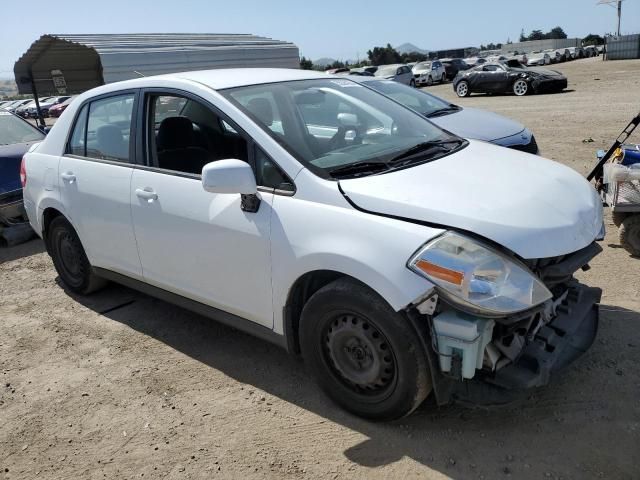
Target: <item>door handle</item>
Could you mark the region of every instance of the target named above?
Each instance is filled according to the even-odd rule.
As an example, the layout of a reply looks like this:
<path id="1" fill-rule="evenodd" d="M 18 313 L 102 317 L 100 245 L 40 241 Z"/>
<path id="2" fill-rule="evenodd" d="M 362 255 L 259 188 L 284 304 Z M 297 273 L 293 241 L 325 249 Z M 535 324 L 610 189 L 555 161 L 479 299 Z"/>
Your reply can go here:
<path id="1" fill-rule="evenodd" d="M 148 187 L 144 189 L 138 188 L 134 191 L 139 198 L 144 199 L 148 201 L 152 201 L 157 199 L 158 197 L 157 193 Z"/>
<path id="2" fill-rule="evenodd" d="M 61 178 L 65 181 L 72 183 L 76 180 L 76 176 L 71 172 L 66 172 L 61 174 Z"/>

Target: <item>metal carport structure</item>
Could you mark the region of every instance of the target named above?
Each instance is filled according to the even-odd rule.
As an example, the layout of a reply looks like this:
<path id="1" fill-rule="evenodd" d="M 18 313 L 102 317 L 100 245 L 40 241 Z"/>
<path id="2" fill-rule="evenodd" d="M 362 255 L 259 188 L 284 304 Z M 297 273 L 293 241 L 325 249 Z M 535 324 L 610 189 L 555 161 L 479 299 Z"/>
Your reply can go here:
<path id="1" fill-rule="evenodd" d="M 77 94 L 99 85 L 138 77 L 183 71 L 223 68 L 246 67 L 264 67 L 299 68 L 299 50 L 293 43 L 247 34 L 194 34 L 175 33 L 169 34 L 80 34 L 67 35 L 46 34 L 37 39 L 14 65 L 14 73 L 20 94 L 33 94 L 36 99 L 39 94 Z"/>

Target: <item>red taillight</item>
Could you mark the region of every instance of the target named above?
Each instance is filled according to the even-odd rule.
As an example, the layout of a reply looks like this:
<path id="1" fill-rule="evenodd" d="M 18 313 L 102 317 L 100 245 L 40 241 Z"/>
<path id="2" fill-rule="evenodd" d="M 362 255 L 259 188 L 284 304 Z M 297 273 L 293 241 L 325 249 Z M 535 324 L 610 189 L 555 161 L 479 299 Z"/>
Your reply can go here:
<path id="1" fill-rule="evenodd" d="M 27 178 L 25 163 L 25 156 L 23 156 L 21 161 L 20 170 L 20 178 L 23 190 L 26 186 L 27 180 Z"/>

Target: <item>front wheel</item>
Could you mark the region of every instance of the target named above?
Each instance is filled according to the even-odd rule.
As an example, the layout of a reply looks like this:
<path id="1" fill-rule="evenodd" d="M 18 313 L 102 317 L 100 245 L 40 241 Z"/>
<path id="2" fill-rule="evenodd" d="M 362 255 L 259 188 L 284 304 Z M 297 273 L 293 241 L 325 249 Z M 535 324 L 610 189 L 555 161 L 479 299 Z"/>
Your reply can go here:
<path id="1" fill-rule="evenodd" d="M 345 409 L 361 417 L 379 420 L 392 420 L 408 415 L 419 406 L 432 389 L 425 355 L 419 338 L 407 320 L 391 308 L 382 298 L 362 284 L 352 279 L 343 278 L 335 281 L 317 291 L 304 306 L 300 326 L 300 341 L 303 358 L 311 372 L 326 394 Z"/>
<path id="2" fill-rule="evenodd" d="M 619 227 L 619 241 L 623 248 L 632 255 L 636 256 L 640 256 L 640 214 L 634 214 L 626 217 L 621 223 Z"/>
<path id="3" fill-rule="evenodd" d="M 432 86 L 433 84 L 433 79 L 430 74 L 426 81 L 426 85 L 428 86 Z"/>
<path id="4" fill-rule="evenodd" d="M 446 81 L 447 80 L 446 73 L 443 73 L 440 80 L 440 83 L 444 84 Z"/>
<path id="5" fill-rule="evenodd" d="M 458 83 L 456 87 L 456 94 L 460 97 L 465 97 L 469 96 L 471 92 L 470 91 L 469 87 L 468 82 L 467 82 L 463 80 Z"/>
<path id="6" fill-rule="evenodd" d="M 94 274 L 83 247 L 77 234 L 68 220 L 61 215 L 52 220 L 47 233 L 47 246 L 57 272 L 64 284 L 74 293 L 85 295 L 97 290 L 106 284 L 104 280 Z"/>
<path id="7" fill-rule="evenodd" d="M 529 86 L 527 82 L 523 79 L 519 79 L 514 82 L 513 87 L 513 93 L 518 96 L 523 96 L 527 94 L 529 90 Z"/>

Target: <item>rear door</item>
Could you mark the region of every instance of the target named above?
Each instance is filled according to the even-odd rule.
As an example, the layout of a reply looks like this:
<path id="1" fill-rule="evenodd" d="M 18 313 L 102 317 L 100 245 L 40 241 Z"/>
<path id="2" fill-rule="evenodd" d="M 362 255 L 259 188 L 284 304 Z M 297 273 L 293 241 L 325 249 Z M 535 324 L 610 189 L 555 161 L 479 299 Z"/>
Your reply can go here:
<path id="1" fill-rule="evenodd" d="M 65 152 L 60 161 L 58 182 L 66 215 L 78 233 L 92 265 L 135 277 L 141 277 L 141 268 L 132 225 L 130 202 L 130 185 L 135 161 L 133 113 L 137 102 L 137 91 L 124 91 L 93 99 L 84 104 L 78 112 Z"/>

